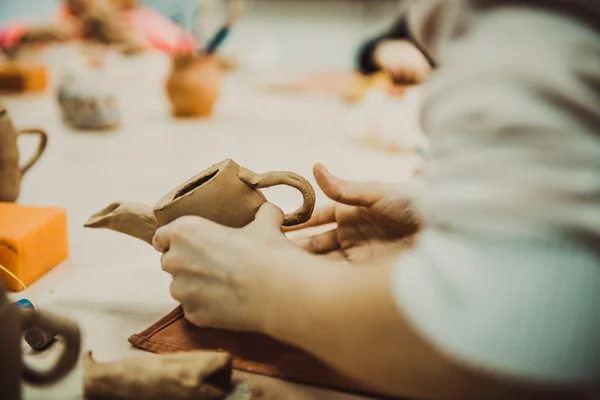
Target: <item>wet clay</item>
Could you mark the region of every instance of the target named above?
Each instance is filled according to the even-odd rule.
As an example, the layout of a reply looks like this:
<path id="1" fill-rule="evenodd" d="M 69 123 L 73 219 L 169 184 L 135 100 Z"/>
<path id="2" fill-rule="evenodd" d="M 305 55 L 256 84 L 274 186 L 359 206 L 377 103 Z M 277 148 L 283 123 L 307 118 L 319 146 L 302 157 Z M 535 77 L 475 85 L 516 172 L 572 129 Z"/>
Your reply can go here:
<path id="1" fill-rule="evenodd" d="M 205 117 L 211 115 L 219 93 L 221 70 L 219 62 L 214 56 L 189 53 L 173 54 L 172 59 L 171 70 L 166 83 L 166 92 L 170 101 L 172 114 L 177 117 Z"/>
<path id="2" fill-rule="evenodd" d="M 160 399 L 181 400 L 223 399 L 231 389 L 232 364 L 231 356 L 223 352 L 199 352 L 174 353 L 167 355 L 159 355 L 147 353 L 139 353 L 115 362 L 99 363 L 93 360 L 91 352 L 84 356 L 84 395 L 89 399 L 98 399 L 156 400 Z"/>
<path id="3" fill-rule="evenodd" d="M 0 100 L 0 202 L 13 202 L 17 200 L 20 192 L 20 185 L 23 175 L 32 167 L 42 154 L 46 147 L 47 143 L 47 136 L 45 132 L 39 129 L 23 129 L 17 131 L 14 127 L 4 104 Z M 17 144 L 17 138 L 23 134 L 36 135 L 40 140 L 36 151 L 32 158 L 22 165 L 19 165 L 19 152 Z"/>
<path id="4" fill-rule="evenodd" d="M 302 193 L 304 201 L 301 207 L 284 217 L 284 226 L 290 226 L 305 222 L 310 218 L 315 205 L 315 193 L 309 182 L 299 175 L 291 172 L 272 172 L 258 174 L 240 166 L 232 160 L 228 159 L 211 167 L 188 180 L 165 195 L 154 207 L 141 204 L 128 202 L 124 203 L 120 202 L 113 203 L 91 216 L 84 226 L 92 228 L 105 228 L 121 232 L 152 244 L 152 239 L 157 228 L 167 224 L 182 216 L 199 216 L 229 227 L 240 228 L 251 222 L 261 205 L 267 201 L 265 197 L 259 189 L 283 184 L 296 188 Z"/>
<path id="5" fill-rule="evenodd" d="M 68 320 L 46 313 L 41 314 L 30 309 L 20 309 L 9 302 L 4 292 L 4 288 L 0 282 L 0 397 L 4 400 L 21 400 L 21 380 L 34 384 L 45 384 L 57 381 L 69 372 L 75 365 L 79 357 L 80 343 L 80 333 L 76 324 Z M 21 338 L 24 332 L 31 329 L 36 329 L 44 331 L 55 332 L 64 338 L 65 346 L 56 363 L 49 370 L 39 371 L 29 368 L 23 361 L 21 351 Z"/>

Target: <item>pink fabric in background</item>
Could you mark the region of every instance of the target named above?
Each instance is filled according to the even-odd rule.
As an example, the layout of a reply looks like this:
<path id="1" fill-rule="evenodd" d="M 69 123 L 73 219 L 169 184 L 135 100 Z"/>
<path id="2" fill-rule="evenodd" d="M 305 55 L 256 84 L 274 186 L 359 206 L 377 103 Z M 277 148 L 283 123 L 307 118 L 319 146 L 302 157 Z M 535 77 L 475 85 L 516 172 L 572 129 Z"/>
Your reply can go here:
<path id="1" fill-rule="evenodd" d="M 9 48 L 18 43 L 27 31 L 27 22 L 15 21 L 3 26 L 0 30 L 0 48 Z"/>
<path id="2" fill-rule="evenodd" d="M 139 7 L 126 13 L 126 19 L 130 25 L 135 31 L 146 43 L 148 48 L 171 53 L 191 51 L 194 49 L 194 40 L 191 35 L 186 33 L 180 26 L 172 22 L 157 12 L 147 7 Z"/>
<path id="3" fill-rule="evenodd" d="M 157 12 L 147 7 L 139 7 L 126 13 L 125 18 L 127 22 L 137 35 L 141 39 L 148 50 L 156 50 L 171 53 L 192 51 L 195 45 L 193 37 L 187 33 L 178 25 L 172 22 Z M 8 48 L 18 43 L 27 31 L 29 24 L 23 21 L 14 21 L 0 28 L 0 46 L 3 48 Z M 66 6 L 61 5 L 53 20 L 56 23 L 65 22 L 72 17 Z"/>

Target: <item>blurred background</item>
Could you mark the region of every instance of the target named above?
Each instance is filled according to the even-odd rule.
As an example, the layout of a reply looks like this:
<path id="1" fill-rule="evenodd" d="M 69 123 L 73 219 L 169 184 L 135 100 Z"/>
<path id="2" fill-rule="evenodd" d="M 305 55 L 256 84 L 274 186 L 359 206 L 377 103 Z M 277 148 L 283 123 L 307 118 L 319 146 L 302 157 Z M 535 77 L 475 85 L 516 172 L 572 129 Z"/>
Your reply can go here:
<path id="1" fill-rule="evenodd" d="M 363 39 L 386 28 L 394 21 L 405 0 L 252 0 L 252 6 L 243 19 L 237 24 L 235 33 L 222 48 L 224 52 L 237 54 L 248 63 L 272 66 L 316 68 L 329 68 L 353 67 L 355 50 Z M 200 34 L 205 37 L 217 29 L 226 12 L 226 2 L 222 0 L 142 0 L 142 4 L 152 7 L 188 30 L 200 30 Z M 60 0 L 0 0 L 0 25 L 16 18 L 44 20 L 58 4 Z"/>

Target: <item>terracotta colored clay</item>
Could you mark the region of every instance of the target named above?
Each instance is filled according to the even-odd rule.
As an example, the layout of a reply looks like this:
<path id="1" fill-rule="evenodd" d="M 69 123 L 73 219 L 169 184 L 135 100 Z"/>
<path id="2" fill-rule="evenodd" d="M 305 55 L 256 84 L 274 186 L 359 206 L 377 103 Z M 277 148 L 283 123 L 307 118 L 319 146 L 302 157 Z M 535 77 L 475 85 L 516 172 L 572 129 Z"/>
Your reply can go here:
<path id="1" fill-rule="evenodd" d="M 21 400 L 21 379 L 32 384 L 45 384 L 59 380 L 75 366 L 79 357 L 80 343 L 80 333 L 76 324 L 68 320 L 46 313 L 41 314 L 29 309 L 20 309 L 10 303 L 4 292 L 4 288 L 0 282 L 0 397 L 4 400 Z M 33 370 L 24 363 L 21 353 L 21 337 L 24 331 L 32 328 L 55 332 L 65 339 L 65 347 L 58 360 L 51 369 L 44 371 Z"/>
<path id="2" fill-rule="evenodd" d="M 163 355 L 159 355 L 147 353 L 137 353 L 122 360 L 114 362 L 99 363 L 93 360 L 91 352 L 84 357 L 84 395 L 88 398 L 142 400 L 167 399 L 174 400 L 196 400 L 223 399 L 231 389 L 232 363 L 231 356 L 223 352 L 208 352 L 198 351 Z"/>
<path id="3" fill-rule="evenodd" d="M 253 220 L 260 206 L 267 201 L 265 197 L 258 189 L 284 184 L 298 189 L 304 197 L 304 204 L 295 211 L 285 215 L 284 225 L 289 226 L 308 221 L 314 208 L 315 194 L 309 182 L 299 175 L 291 172 L 270 172 L 258 174 L 240 166 L 233 161 L 228 159 L 209 168 L 193 177 L 164 196 L 153 208 L 139 203 L 114 203 L 96 213 L 85 223 L 84 227 L 112 229 L 140 239 L 150 244 L 157 228 L 167 224 L 182 216 L 189 215 L 203 217 L 226 226 L 238 228 L 245 226 Z"/>
<path id="4" fill-rule="evenodd" d="M 23 176 L 39 158 L 45 149 L 47 144 L 47 136 L 44 131 L 37 129 L 25 129 L 17 131 L 14 127 L 4 104 L 0 101 L 0 201 L 5 202 L 14 202 L 18 197 L 20 190 L 20 183 Z M 31 159 L 21 166 L 19 166 L 19 153 L 17 145 L 17 137 L 22 134 L 31 134 L 40 136 L 40 141 L 36 152 Z"/>
<path id="5" fill-rule="evenodd" d="M 172 59 L 172 67 L 166 83 L 166 91 L 172 107 L 172 114 L 177 117 L 205 117 L 211 115 L 219 93 L 221 70 L 218 60 L 213 56 L 185 53 L 187 54 L 173 54 Z"/>
<path id="6" fill-rule="evenodd" d="M 13 60 L 2 63 L 0 66 L 0 91 L 15 93 L 38 91 L 44 90 L 47 86 L 48 82 L 48 73 L 46 67 L 34 64 Z"/>

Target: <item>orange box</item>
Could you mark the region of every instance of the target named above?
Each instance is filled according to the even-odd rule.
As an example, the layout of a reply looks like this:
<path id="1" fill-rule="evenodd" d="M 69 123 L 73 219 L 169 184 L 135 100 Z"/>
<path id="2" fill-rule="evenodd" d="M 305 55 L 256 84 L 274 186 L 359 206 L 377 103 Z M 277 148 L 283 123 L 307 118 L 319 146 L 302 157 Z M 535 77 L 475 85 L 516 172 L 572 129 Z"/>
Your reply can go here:
<path id="1" fill-rule="evenodd" d="M 66 210 L 60 208 L 25 206 L 12 203 L 0 203 L 0 263 L 18 277 L 28 286 L 37 280 L 50 270 L 68 257 L 68 239 Z M 7 289 L 11 291 L 22 291 L 21 285 L 3 271 L 0 270 L 0 277 Z"/>

